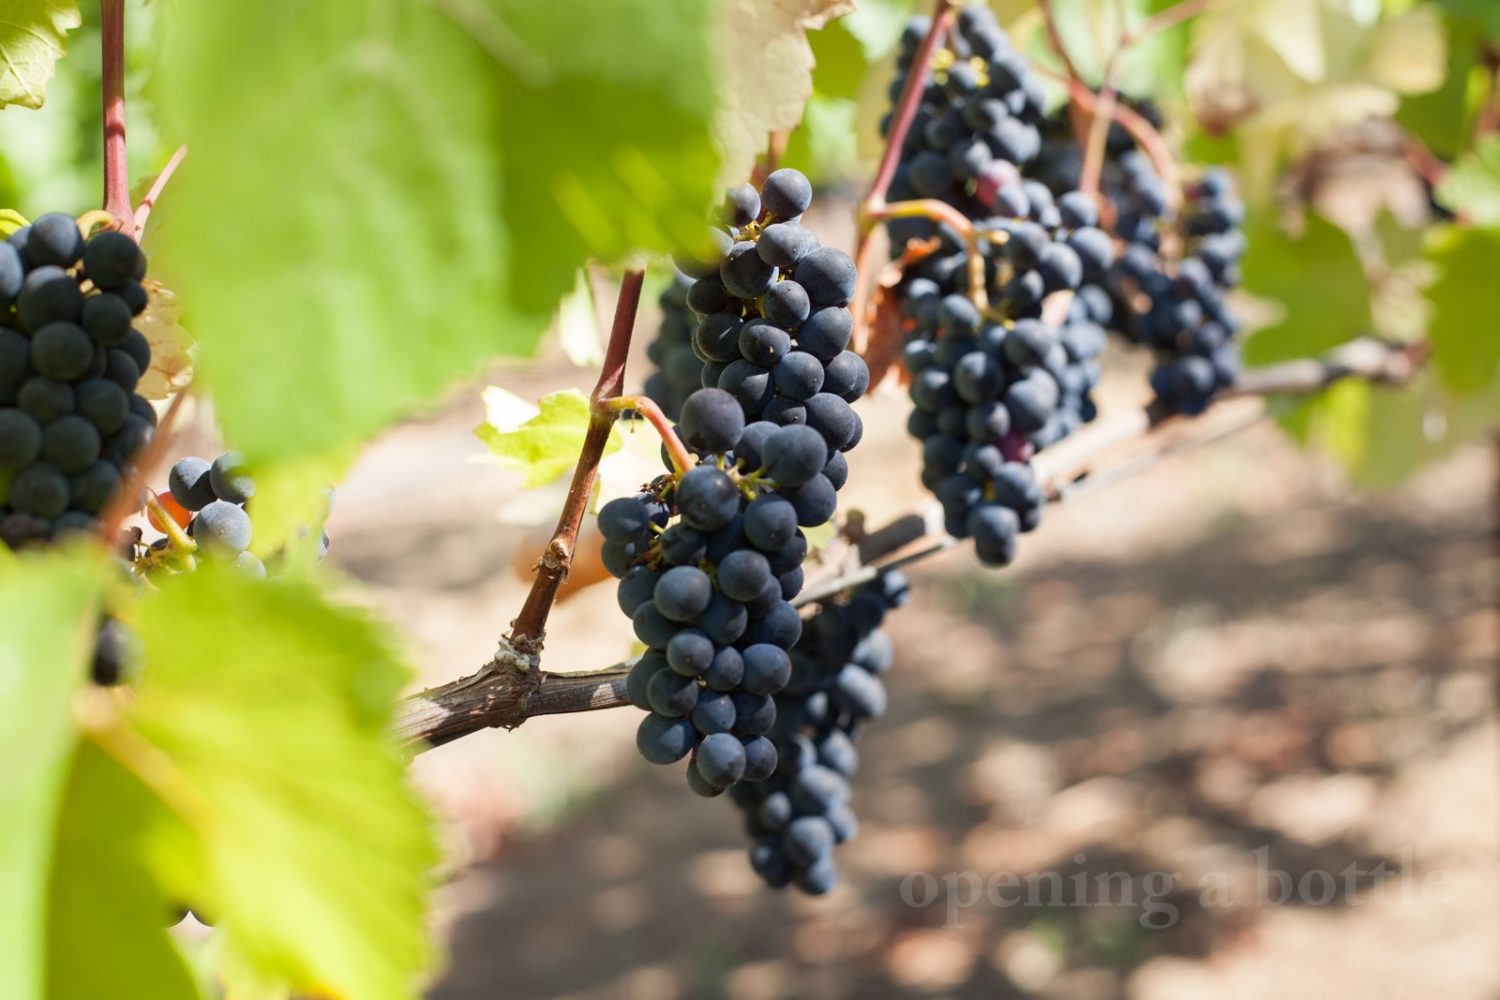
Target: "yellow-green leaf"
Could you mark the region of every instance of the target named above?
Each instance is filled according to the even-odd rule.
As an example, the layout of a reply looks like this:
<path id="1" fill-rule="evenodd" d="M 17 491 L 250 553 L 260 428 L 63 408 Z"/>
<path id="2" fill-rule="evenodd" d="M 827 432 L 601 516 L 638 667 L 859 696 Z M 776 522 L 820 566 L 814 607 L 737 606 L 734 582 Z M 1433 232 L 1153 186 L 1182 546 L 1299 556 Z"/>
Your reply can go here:
<path id="1" fill-rule="evenodd" d="M 1500 229 L 1453 226 L 1435 236 L 1427 257 L 1438 267 L 1438 276 L 1426 293 L 1434 309 L 1428 330 L 1433 349 L 1432 362 L 1447 389 L 1459 394 L 1474 393 L 1490 385 L 1500 369 L 1500 336 L 1496 335 L 1492 319 L 1500 314 Z"/>
<path id="2" fill-rule="evenodd" d="M 46 95 L 46 83 L 52 76 L 56 61 L 66 53 L 67 32 L 80 26 L 81 19 L 77 3 L 72 0 L 7 0 L 0 21 L 0 107 L 13 104 L 32 109 L 42 108 Z"/>
<path id="3" fill-rule="evenodd" d="M 245 965 L 307 993 L 386 1000 L 413 998 L 433 957 L 425 926 L 426 897 L 436 853 L 427 814 L 407 784 L 403 760 L 385 732 L 407 674 L 385 632 L 362 613 L 327 603 L 313 587 L 295 581 L 259 582 L 219 567 L 204 566 L 194 573 L 172 577 L 141 603 L 135 622 L 144 644 L 143 682 L 124 719 L 127 737 L 110 740 L 107 749 L 167 803 L 192 834 L 192 848 L 156 858 L 159 874 L 171 890 L 206 908 Z"/>
<path id="4" fill-rule="evenodd" d="M 92 649 L 91 610 L 99 584 L 97 566 L 51 554 L 0 560 L 0 696 L 0 758 L 9 763 L 0 768 L 0 942 L 0 996 L 28 1000 L 44 996 L 48 875 L 53 861 L 53 836 L 76 734 L 69 707 L 70 699 L 80 684 L 87 652 Z"/>
<path id="5" fill-rule="evenodd" d="M 558 478 L 575 465 L 590 421 L 589 398 L 577 389 L 562 390 L 543 397 L 538 407 L 502 388 L 491 386 L 483 392 L 487 420 L 476 429 L 476 434 L 489 448 L 493 461 L 522 473 L 524 488 L 541 486 Z M 612 429 L 605 450 L 606 456 L 623 446 L 617 429 Z"/>
<path id="6" fill-rule="evenodd" d="M 1462 214 L 1475 224 L 1482 226 L 1500 226 L 1500 137 L 1489 135 L 1456 162 L 1446 175 L 1436 193 L 1438 200 L 1453 212 Z"/>

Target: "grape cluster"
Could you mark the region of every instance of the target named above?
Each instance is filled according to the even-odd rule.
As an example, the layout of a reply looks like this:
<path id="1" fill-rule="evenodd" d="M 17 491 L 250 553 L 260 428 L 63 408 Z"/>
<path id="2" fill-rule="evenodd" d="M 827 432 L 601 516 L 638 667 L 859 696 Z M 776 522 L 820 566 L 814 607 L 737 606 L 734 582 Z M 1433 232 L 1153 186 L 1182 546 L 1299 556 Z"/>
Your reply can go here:
<path id="1" fill-rule="evenodd" d="M 908 341 L 903 360 L 911 376 L 910 395 L 914 405 L 907 430 L 923 444 L 922 482 L 942 503 L 946 531 L 956 538 L 973 538 L 977 557 L 988 565 L 1004 566 L 1014 559 L 1018 534 L 1038 526 L 1045 497 L 1029 462 L 1035 451 L 1060 439 L 1096 414 L 1089 392 L 1099 377 L 1098 358 L 1107 336 L 1088 314 L 1086 300 L 1075 297 L 1067 323 L 1059 329 L 1035 319 L 1021 318 L 1008 324 L 983 319 L 968 297 L 919 288 L 910 303 L 923 333 Z"/>
<path id="2" fill-rule="evenodd" d="M 1015 168 L 1033 161 L 1040 152 L 1045 93 L 1039 81 L 985 6 L 964 7 L 944 47 L 936 51 L 913 122 L 904 140 L 900 163 L 890 189 L 890 199 L 934 198 L 948 202 L 972 220 L 996 216 L 1026 218 L 1035 215 L 1044 226 L 1050 219 L 1051 194 L 1039 185 L 1024 186 Z M 891 102 L 898 100 L 930 22 L 920 16 L 909 21 L 901 39 L 897 75 L 889 90 Z M 888 229 L 897 247 L 933 233 L 933 223 L 920 219 L 894 220 Z M 890 115 L 882 123 L 882 133 L 889 132 Z"/>
<path id="3" fill-rule="evenodd" d="M 73 217 L 51 212 L 11 235 L 0 247 L 0 542 L 14 549 L 96 527 L 97 516 L 120 487 L 133 458 L 151 439 L 157 418 L 151 405 L 133 391 L 151 362 L 150 344 L 131 322 L 149 303 L 145 288 L 146 258 L 132 239 L 118 232 L 104 231 L 85 241 Z"/>
<path id="4" fill-rule="evenodd" d="M 893 655 L 892 643 L 880 627 L 887 612 L 905 602 L 907 591 L 905 578 L 894 570 L 857 589 L 845 603 L 825 602 L 807 622 L 792 654 L 792 680 L 776 698 L 776 722 L 769 735 L 777 747 L 777 769 L 762 783 L 734 785 L 729 795 L 742 811 L 751 842 L 750 859 L 754 871 L 773 889 L 793 885 L 810 894 L 824 894 L 835 886 L 838 876 L 833 848 L 854 836 L 858 824 L 849 803 L 849 784 L 859 764 L 856 742 L 865 723 L 884 714 L 888 697 L 879 675 L 890 667 Z"/>
<path id="5" fill-rule="evenodd" d="M 1017 534 L 1037 526 L 1044 498 L 1029 463 L 1035 452 L 1064 438 L 1097 413 L 1089 394 L 1099 378 L 1098 362 L 1113 304 L 1103 289 L 1114 263 L 1114 242 L 1101 228 L 1093 201 L 1074 190 L 1056 192 L 1027 174 L 1043 156 L 1046 120 L 1038 81 L 985 7 L 964 9 L 956 30 L 935 59 L 892 185 L 892 198 L 940 198 L 963 212 L 978 230 L 988 308 L 982 311 L 969 296 L 969 246 L 951 227 L 922 219 L 893 221 L 889 227 L 898 254 L 911 239 L 933 239 L 928 252 L 909 264 L 896 290 L 906 335 L 904 356 L 914 408 L 907 428 L 923 445 L 923 483 L 942 501 L 947 531 L 958 538 L 972 537 L 981 562 L 1002 566 L 1014 558 Z M 898 93 L 929 23 L 919 17 L 906 29 L 893 96 Z M 1042 321 L 1044 303 L 1057 293 L 1074 293 L 1059 326 Z"/>
<path id="6" fill-rule="evenodd" d="M 1124 334 L 1154 350 L 1158 362 L 1150 377 L 1152 389 L 1163 404 L 1190 415 L 1204 411 L 1218 391 L 1234 383 L 1240 369 L 1240 352 L 1235 337 L 1240 325 L 1228 307 L 1226 295 L 1239 283 L 1239 261 L 1246 247 L 1241 227 L 1245 213 L 1227 173 L 1213 169 L 1185 189 L 1184 207 L 1174 231 L 1184 250 L 1180 258 L 1171 262 L 1161 253 L 1161 229 L 1171 226 L 1169 215 L 1159 213 L 1154 227 L 1146 214 L 1131 215 L 1132 229 L 1120 231 L 1129 242 L 1110 277 Z M 1148 160 L 1137 152 L 1127 161 L 1132 193 L 1161 186 Z"/>
<path id="7" fill-rule="evenodd" d="M 869 384 L 864 360 L 846 349 L 852 328 L 853 263 L 839 250 L 821 247 L 799 221 L 811 202 L 811 186 L 801 173 L 784 169 L 770 174 L 760 191 L 747 184 L 729 191 L 713 239 L 716 253 L 705 259 L 679 258 L 678 267 L 693 278 L 684 301 L 700 317 L 691 336 L 703 386 L 682 400 L 677 434 L 698 464 L 661 477 L 638 496 L 615 499 L 599 510 L 605 568 L 619 579 L 618 602 L 647 649 L 630 671 L 626 690 L 632 702 L 649 713 L 638 730 L 637 746 L 647 761 L 668 765 L 691 755 L 687 782 L 699 795 L 717 795 L 738 781 L 762 781 L 776 768 L 776 748 L 765 735 L 776 718 L 774 696 L 791 677 L 790 651 L 802 633 L 802 621 L 790 601 L 802 589 L 807 528 L 828 522 L 847 477 L 846 453 L 862 436 L 862 424 L 850 406 Z"/>
<path id="8" fill-rule="evenodd" d="M 1157 399 L 1172 409 L 1191 414 L 1203 411 L 1215 393 L 1233 383 L 1239 372 L 1238 322 L 1227 306 L 1226 295 L 1239 283 L 1238 265 L 1246 247 L 1241 227 L 1245 213 L 1228 173 L 1212 169 L 1184 189 L 1184 206 L 1179 214 L 1172 211 L 1168 189 L 1149 158 L 1117 122 L 1110 125 L 1100 187 L 1114 213 L 1114 231 L 1125 246 L 1099 291 L 1111 297 L 1111 314 L 1097 321 L 1154 352 L 1158 362 L 1149 379 Z M 1036 170 L 1054 192 L 1076 187 L 1083 156 L 1064 114 L 1051 115 L 1043 127 L 1043 152 Z M 1150 102 L 1124 101 L 1155 128 L 1161 126 L 1161 115 Z"/>
<path id="9" fill-rule="evenodd" d="M 758 193 L 749 183 L 728 191 L 721 214 L 722 227 L 711 230 L 715 251 L 703 260 L 679 255 L 678 268 L 695 279 L 686 294 L 686 303 L 699 318 L 693 333 L 692 344 L 702 363 L 701 384 L 728 392 L 741 404 L 747 424 L 808 425 L 824 436 L 832 454 L 826 477 L 837 490 L 848 471 L 841 454 L 856 445 L 864 433 L 860 419 L 850 406 L 868 387 L 870 373 L 862 358 L 848 348 L 853 326 L 849 305 L 855 289 L 855 267 L 849 256 L 837 248 L 825 247 L 799 221 L 811 202 L 811 184 L 799 171 L 784 169 L 771 173 Z M 815 486 L 826 495 L 831 516 L 832 491 Z"/>
<path id="10" fill-rule="evenodd" d="M 211 462 L 199 457 L 185 457 L 172 466 L 168 476 L 168 490 L 158 494 L 157 499 L 168 516 L 195 541 L 198 555 L 222 561 L 255 578 L 265 578 L 268 572 L 267 565 L 249 549 L 253 534 L 253 525 L 245 506 L 256 493 L 256 485 L 246 468 L 243 458 L 237 452 L 226 452 Z M 171 541 L 162 537 L 148 546 L 153 553 L 171 554 Z M 329 536 L 323 532 L 315 557 L 320 563 L 328 552 Z M 150 522 L 159 530 L 167 530 L 152 512 Z"/>
<path id="11" fill-rule="evenodd" d="M 688 305 L 687 294 L 695 280 L 677 271 L 659 299 L 662 317 L 657 337 L 648 347 L 648 358 L 657 369 L 647 379 L 644 386 L 645 395 L 652 399 L 669 418 L 676 420 L 683 403 L 692 392 L 701 387 L 703 362 L 694 351 L 693 336 L 698 319 Z"/>

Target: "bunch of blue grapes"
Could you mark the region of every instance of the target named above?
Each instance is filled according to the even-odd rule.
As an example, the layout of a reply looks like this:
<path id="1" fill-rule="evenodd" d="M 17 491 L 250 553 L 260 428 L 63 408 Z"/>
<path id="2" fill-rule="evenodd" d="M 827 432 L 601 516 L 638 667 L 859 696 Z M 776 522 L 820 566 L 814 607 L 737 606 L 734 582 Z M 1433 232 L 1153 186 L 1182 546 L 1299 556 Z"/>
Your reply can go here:
<path id="1" fill-rule="evenodd" d="M 746 184 L 727 193 L 710 258 L 678 260 L 682 272 L 694 276 L 685 301 L 700 318 L 692 334 L 703 384 L 681 403 L 676 433 L 698 461 L 680 472 L 664 455 L 669 471 L 636 496 L 611 500 L 599 512 L 603 565 L 619 580 L 618 603 L 647 649 L 628 674 L 627 695 L 648 714 L 636 734 L 638 750 L 650 762 L 669 765 L 688 757 L 687 782 L 696 793 L 711 797 L 742 781 L 762 781 L 776 769 L 776 747 L 766 736 L 776 717 L 774 697 L 791 678 L 790 650 L 802 634 L 802 622 L 791 601 L 803 588 L 806 529 L 831 520 L 849 469 L 844 455 L 862 436 L 862 425 L 850 405 L 869 384 L 864 360 L 846 349 L 852 326 L 853 264 L 843 252 L 824 247 L 798 222 L 811 203 L 811 186 L 800 172 L 782 169 L 769 175 L 760 191 Z"/>
<path id="2" fill-rule="evenodd" d="M 982 310 L 970 297 L 970 248 L 953 228 L 924 219 L 895 221 L 888 227 L 898 254 L 909 240 L 935 240 L 931 250 L 908 266 L 895 291 L 902 311 L 906 340 L 904 356 L 914 408 L 907 429 L 923 446 L 923 481 L 943 505 L 946 530 L 957 538 L 973 538 L 980 561 L 1001 566 L 1014 559 L 1017 536 L 1038 524 L 1045 496 L 1029 464 L 1036 451 L 1058 442 L 1097 414 L 1090 394 L 1100 375 L 1098 360 L 1114 303 L 1102 290 L 1114 262 L 1114 241 L 1101 229 L 1094 202 L 1076 191 L 1057 192 L 1027 174 L 1043 152 L 1044 118 L 1038 81 L 985 7 L 962 10 L 954 33 L 932 66 L 892 184 L 892 198 L 938 197 L 962 211 L 979 232 L 987 306 Z M 917 18 L 906 28 L 894 94 L 898 93 L 929 23 Z M 1044 304 L 1063 293 L 1072 293 L 1062 316 L 1043 322 Z"/>
<path id="3" fill-rule="evenodd" d="M 869 371 L 861 356 L 848 349 L 853 327 L 849 305 L 855 289 L 855 266 L 847 254 L 836 248 L 823 246 L 800 222 L 811 201 L 812 189 L 805 175 L 785 168 L 771 173 L 759 191 L 747 183 L 727 192 L 718 226 L 712 229 L 713 252 L 703 259 L 678 256 L 678 268 L 694 279 L 686 294 L 686 304 L 698 317 L 691 342 L 701 363 L 701 385 L 726 391 L 740 403 L 747 423 L 811 426 L 825 438 L 833 454 L 826 478 L 837 490 L 848 473 L 841 454 L 855 446 L 863 435 L 862 421 L 849 405 L 868 389 Z M 826 492 L 831 515 L 832 491 Z"/>
<path id="4" fill-rule="evenodd" d="M 687 396 L 702 386 L 703 361 L 694 350 L 693 335 L 699 319 L 688 306 L 687 295 L 695 280 L 675 270 L 672 279 L 660 296 L 659 301 L 662 316 L 657 336 L 647 348 L 648 358 L 656 369 L 647 379 L 644 386 L 645 395 L 654 401 L 669 418 L 676 420 Z"/>
<path id="5" fill-rule="evenodd" d="M 1193 415 L 1206 409 L 1216 393 L 1234 383 L 1242 365 L 1236 336 L 1241 326 L 1227 304 L 1227 296 L 1239 283 L 1239 262 L 1246 246 L 1241 228 L 1245 213 L 1228 173 L 1212 169 L 1184 189 L 1184 206 L 1176 221 L 1161 213 L 1154 228 L 1142 214 L 1110 276 L 1122 333 L 1153 350 L 1158 361 L 1150 376 L 1151 388 L 1164 406 Z M 1146 157 L 1136 153 L 1132 162 L 1132 190 L 1151 189 L 1155 174 Z M 1181 246 L 1181 255 L 1172 261 L 1160 252 L 1163 229 L 1171 229 Z"/>
<path id="6" fill-rule="evenodd" d="M 838 879 L 834 849 L 855 835 L 858 823 L 849 802 L 851 781 L 860 762 L 855 744 L 867 722 L 884 714 L 888 698 L 880 675 L 892 665 L 893 647 L 881 625 L 887 612 L 905 603 L 908 586 L 902 573 L 891 571 L 856 589 L 845 602 L 826 601 L 807 622 L 792 654 L 792 681 L 776 696 L 776 721 L 769 734 L 779 755 L 774 772 L 763 782 L 733 786 L 729 795 L 741 809 L 752 845 L 749 854 L 754 872 L 773 889 L 792 885 L 809 894 L 820 895 L 832 890 Z"/>
<path id="7" fill-rule="evenodd" d="M 153 438 L 156 412 L 134 389 L 151 362 L 150 344 L 132 322 L 149 304 L 144 285 L 147 259 L 133 240 L 119 232 L 103 231 L 85 241 L 73 217 L 51 212 L 11 235 L 0 247 L 0 543 L 14 549 L 96 529 L 98 515 L 118 491 L 133 460 Z"/>
<path id="8" fill-rule="evenodd" d="M 1088 293 L 1110 297 L 1109 313 L 1098 322 L 1153 351 L 1158 361 L 1149 378 L 1156 397 L 1169 408 L 1191 414 L 1205 410 L 1215 393 L 1234 383 L 1241 365 L 1236 335 L 1240 326 L 1225 300 L 1239 281 L 1239 262 L 1246 248 L 1242 228 L 1244 209 L 1228 173 L 1213 169 L 1185 187 L 1182 211 L 1173 213 L 1167 187 L 1149 158 L 1118 123 L 1111 124 L 1099 187 L 1114 212 L 1113 230 L 1124 246 L 1101 288 L 1089 283 Z M 1083 154 L 1063 114 L 1056 114 L 1043 124 L 1043 151 L 1035 170 L 1054 192 L 1077 187 Z M 1150 102 L 1125 101 L 1146 120 L 1159 128 L 1162 118 Z"/>

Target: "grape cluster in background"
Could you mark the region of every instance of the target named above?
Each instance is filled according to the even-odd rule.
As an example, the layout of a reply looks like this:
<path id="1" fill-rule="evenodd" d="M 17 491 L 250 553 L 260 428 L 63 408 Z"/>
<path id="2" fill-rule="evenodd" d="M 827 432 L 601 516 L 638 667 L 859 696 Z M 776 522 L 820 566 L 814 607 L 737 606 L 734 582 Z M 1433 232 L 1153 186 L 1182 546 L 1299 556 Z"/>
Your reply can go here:
<path id="1" fill-rule="evenodd" d="M 147 259 L 132 239 L 118 232 L 103 231 L 85 240 L 72 216 L 52 212 L 14 233 L 0 247 L 0 542 L 14 549 L 97 528 L 99 515 L 119 489 L 136 455 L 150 442 L 156 422 L 155 411 L 134 389 L 152 362 L 149 341 L 131 323 L 149 304 L 144 287 Z"/>
<path id="2" fill-rule="evenodd" d="M 792 680 L 776 697 L 777 719 L 770 734 L 778 750 L 778 765 L 768 780 L 732 787 L 729 795 L 743 813 L 747 833 L 751 838 L 750 859 L 753 870 L 771 888 L 793 885 L 812 896 L 827 893 L 839 879 L 833 849 L 856 835 L 857 821 L 849 802 L 859 758 L 855 744 L 865 723 L 884 714 L 888 700 L 880 675 L 891 667 L 894 646 L 880 627 L 887 612 L 906 602 L 907 584 L 904 575 L 892 570 L 859 587 L 843 601 L 826 600 L 804 626 L 802 635 L 792 652 Z"/>
<path id="3" fill-rule="evenodd" d="M 1112 330 L 1154 351 L 1158 361 L 1150 380 L 1159 402 L 1179 412 L 1198 413 L 1238 375 L 1237 324 L 1224 299 L 1237 280 L 1243 210 L 1226 175 L 1212 170 L 1185 190 L 1186 206 L 1178 215 L 1152 163 L 1117 125 L 1106 136 L 1102 192 L 1119 242 L 1102 228 L 1098 203 L 1079 189 L 1084 155 L 1063 112 L 1045 115 L 1039 81 L 986 7 L 966 7 L 930 67 L 891 187 L 890 199 L 940 198 L 972 220 L 982 261 L 983 310 L 970 288 L 970 244 L 951 226 L 924 218 L 890 220 L 893 254 L 910 258 L 895 291 L 906 339 L 903 357 L 914 407 L 907 428 L 923 447 L 923 483 L 942 504 L 946 531 L 956 538 L 973 538 L 979 560 L 998 567 L 1014 559 L 1018 534 L 1037 527 L 1045 496 L 1029 464 L 1033 457 L 1097 416 L 1091 393 L 1100 376 L 1099 360 Z M 916 17 L 903 34 L 892 99 L 899 95 L 930 22 Z M 1063 292 L 1071 299 L 1044 314 L 1044 305 Z"/>
<path id="4" fill-rule="evenodd" d="M 1101 229 L 1093 200 L 1075 191 L 1057 193 L 1025 172 L 1043 154 L 1044 98 L 1039 82 L 986 8 L 969 6 L 960 13 L 955 31 L 932 65 L 891 186 L 891 199 L 939 198 L 974 220 L 989 308 L 983 310 L 970 298 L 970 245 L 953 227 L 922 218 L 892 220 L 888 226 L 897 255 L 913 240 L 934 240 L 933 250 L 909 264 L 896 291 L 907 339 L 903 355 L 914 407 L 907 429 L 923 445 L 923 483 L 941 501 L 946 529 L 954 537 L 974 539 L 977 556 L 988 565 L 1005 565 L 1014 558 L 1018 534 L 1037 527 L 1045 498 L 1028 463 L 1038 451 L 1061 440 L 1097 414 L 1090 394 L 1100 375 L 1098 362 L 1113 304 L 1097 287 L 1107 281 L 1114 254 L 1113 240 Z M 898 96 L 930 22 L 918 17 L 905 29 L 892 94 Z M 1075 293 L 1059 326 L 1041 319 L 1046 298 L 1062 292 Z"/>

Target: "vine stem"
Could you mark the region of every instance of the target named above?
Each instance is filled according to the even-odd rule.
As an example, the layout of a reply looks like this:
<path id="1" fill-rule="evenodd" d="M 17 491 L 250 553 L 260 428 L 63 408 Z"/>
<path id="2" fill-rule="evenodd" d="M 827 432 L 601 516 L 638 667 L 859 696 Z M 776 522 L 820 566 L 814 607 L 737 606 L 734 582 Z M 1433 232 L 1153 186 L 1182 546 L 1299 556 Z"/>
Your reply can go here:
<path id="1" fill-rule="evenodd" d="M 516 649 L 534 656 L 542 646 L 548 616 L 569 570 L 597 470 L 618 412 L 600 404 L 622 393 L 627 359 L 644 279 L 644 269 L 626 271 L 620 287 L 612 326 L 599 377 L 590 398 L 591 418 L 564 504 L 552 537 L 538 563 L 532 586 L 511 627 L 507 642 Z"/>
<path id="2" fill-rule="evenodd" d="M 884 151 L 871 186 L 857 211 L 856 286 L 852 308 L 854 328 L 853 341 L 858 347 L 864 344 L 868 322 L 868 312 L 875 271 L 873 236 L 877 223 L 888 217 L 886 197 L 895 174 L 905 140 L 920 103 L 929 66 L 955 15 L 955 0 L 936 0 L 928 31 L 914 57 L 891 117 Z M 973 225 L 955 209 L 952 214 L 959 219 L 972 243 Z M 982 263 L 980 287 L 982 292 Z"/>
<path id="3" fill-rule="evenodd" d="M 1134 46 L 1160 32 L 1167 30 L 1213 7 L 1218 0 L 1184 0 L 1146 19 L 1138 28 L 1131 30 L 1122 22 L 1117 42 L 1106 62 L 1096 100 L 1092 109 L 1079 190 L 1092 198 L 1098 195 L 1107 141 L 1109 123 L 1117 118 L 1118 98 L 1115 78 L 1122 56 Z M 1050 4 L 1043 4 L 1048 10 L 1049 37 L 1069 68 L 1070 88 L 1075 82 L 1087 90 L 1063 50 L 1050 14 Z"/>
<path id="4" fill-rule="evenodd" d="M 125 0 L 101 0 L 101 22 L 104 188 L 104 208 L 113 218 L 119 230 L 127 235 L 136 236 L 136 225 L 130 199 L 126 143 L 124 80 L 124 62 Z"/>
<path id="5" fill-rule="evenodd" d="M 143 233 L 147 221 L 153 208 L 165 187 L 187 154 L 189 148 L 182 144 L 173 154 L 152 183 L 148 191 L 134 212 L 134 222 L 138 236 Z"/>
<path id="6" fill-rule="evenodd" d="M 697 464 L 696 458 L 690 453 L 675 431 L 671 422 L 654 400 L 644 396 L 618 396 L 601 401 L 597 406 L 614 415 L 632 410 L 645 417 L 659 435 L 677 472 L 685 472 Z"/>
<path id="7" fill-rule="evenodd" d="M 1345 378 L 1398 386 L 1410 380 L 1427 359 L 1427 343 L 1397 346 L 1362 338 L 1322 356 L 1249 371 L 1204 417 L 1174 416 L 1157 405 L 1127 412 L 1085 428 L 1041 455 L 1036 464 L 1050 498 L 1063 503 L 1147 469 L 1166 456 L 1208 443 L 1255 424 L 1268 415 L 1263 396 L 1317 392 Z M 423 691 L 404 701 L 393 723 L 392 733 L 414 753 L 487 728 L 518 726 L 532 716 L 590 711 L 630 704 L 624 691 L 628 663 L 586 672 L 552 673 L 524 668 L 494 670 L 495 666 L 531 662 L 503 649 L 496 662 L 470 676 Z M 876 577 L 881 571 L 918 561 L 960 545 L 942 533 L 940 518 L 926 505 L 863 537 L 857 548 L 861 564 L 828 580 L 812 582 L 793 604 L 811 604 Z"/>
<path id="8" fill-rule="evenodd" d="M 190 388 L 185 387 L 175 394 L 165 413 L 161 416 L 150 444 L 129 469 L 119 490 L 101 518 L 101 533 L 107 545 L 114 545 L 125 519 L 140 510 L 143 504 L 142 493 L 145 489 L 148 476 L 166 454 L 175 435 L 175 423 L 186 400 L 190 394 Z"/>

